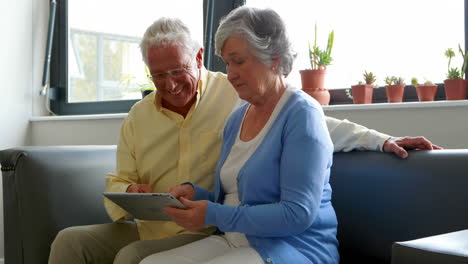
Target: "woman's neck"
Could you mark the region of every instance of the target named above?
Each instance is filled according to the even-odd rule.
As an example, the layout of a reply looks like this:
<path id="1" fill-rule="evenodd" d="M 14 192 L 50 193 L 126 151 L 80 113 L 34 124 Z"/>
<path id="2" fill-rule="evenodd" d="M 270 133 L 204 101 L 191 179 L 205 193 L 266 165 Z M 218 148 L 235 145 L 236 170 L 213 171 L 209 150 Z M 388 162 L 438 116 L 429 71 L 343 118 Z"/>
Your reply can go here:
<path id="1" fill-rule="evenodd" d="M 268 114 L 271 113 L 280 99 L 282 95 L 286 89 L 286 85 L 284 81 L 284 78 L 281 77 L 271 84 L 271 88 L 264 95 L 254 102 L 251 102 L 251 107 L 249 108 L 254 108 L 257 114 L 266 113 Z"/>

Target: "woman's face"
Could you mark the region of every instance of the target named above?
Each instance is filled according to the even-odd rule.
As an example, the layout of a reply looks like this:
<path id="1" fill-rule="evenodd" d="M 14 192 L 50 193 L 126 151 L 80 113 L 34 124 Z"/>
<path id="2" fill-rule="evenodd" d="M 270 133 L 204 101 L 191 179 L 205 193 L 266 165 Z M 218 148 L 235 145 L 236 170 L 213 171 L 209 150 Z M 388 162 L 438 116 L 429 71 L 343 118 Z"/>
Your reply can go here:
<path id="1" fill-rule="evenodd" d="M 221 55 L 225 63 L 229 80 L 238 93 L 240 98 L 251 103 L 259 102 L 269 91 L 273 81 L 276 76 L 272 70 L 261 62 L 252 54 L 248 45 L 244 38 L 237 35 L 233 35 L 226 40 L 221 51 Z"/>

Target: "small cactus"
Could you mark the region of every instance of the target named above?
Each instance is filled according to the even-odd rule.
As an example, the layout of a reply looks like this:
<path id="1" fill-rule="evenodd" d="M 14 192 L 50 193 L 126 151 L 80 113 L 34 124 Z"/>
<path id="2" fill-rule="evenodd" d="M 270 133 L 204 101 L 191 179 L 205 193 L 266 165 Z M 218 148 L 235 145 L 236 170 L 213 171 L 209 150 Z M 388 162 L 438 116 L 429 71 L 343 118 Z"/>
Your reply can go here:
<path id="1" fill-rule="evenodd" d="M 405 83 L 404 84 L 404 79 L 401 77 L 399 77 L 395 79 L 394 82 L 395 85 L 404 85 Z"/>
<path id="2" fill-rule="evenodd" d="M 411 85 L 416 86 L 418 86 L 419 85 L 418 80 L 416 77 L 413 77 L 411 80 Z"/>
<path id="3" fill-rule="evenodd" d="M 427 79 L 424 80 L 426 81 L 422 84 L 425 86 L 432 86 L 435 84 L 433 82 Z"/>
<path id="4" fill-rule="evenodd" d="M 395 76 L 387 76 L 386 78 L 385 76 L 384 82 L 388 85 L 393 85 L 395 81 L 398 78 Z"/>
<path id="5" fill-rule="evenodd" d="M 366 70 L 365 73 L 363 75 L 364 79 L 366 84 L 371 85 L 373 85 L 376 81 L 376 76 L 371 72 L 368 73 Z"/>
<path id="6" fill-rule="evenodd" d="M 457 68 L 451 68 L 448 73 L 447 75 L 447 79 L 459 79 L 463 78 L 461 76 L 460 70 Z"/>

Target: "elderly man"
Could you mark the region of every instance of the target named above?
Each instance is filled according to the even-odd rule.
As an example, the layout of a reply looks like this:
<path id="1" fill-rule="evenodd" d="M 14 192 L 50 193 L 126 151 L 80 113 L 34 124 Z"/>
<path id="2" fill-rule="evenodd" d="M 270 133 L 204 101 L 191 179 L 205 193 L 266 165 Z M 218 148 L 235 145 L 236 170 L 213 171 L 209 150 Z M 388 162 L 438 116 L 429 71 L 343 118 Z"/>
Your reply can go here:
<path id="1" fill-rule="evenodd" d="M 147 30 L 140 45 L 144 61 L 148 67 L 157 90 L 133 106 L 122 124 L 117 152 L 117 172 L 106 176 L 106 192 L 166 192 L 170 186 L 189 181 L 205 188 L 211 189 L 215 168 L 220 151 L 222 130 L 229 115 L 240 102 L 236 93 L 223 73 L 207 71 L 203 66 L 203 48 L 191 38 L 189 30 L 183 22 L 177 19 L 161 18 L 152 24 Z M 122 222 L 129 217 L 128 213 L 107 199 L 104 201 L 107 212 L 115 223 L 78 227 L 73 227 L 62 230 L 57 236 L 52 245 L 49 263 L 137 263 L 145 257 L 153 253 L 181 246 L 205 237 L 212 232 L 213 228 L 190 232 L 170 221 L 148 221 Z M 336 151 L 365 150 L 392 152 L 403 158 L 408 155 L 404 148 L 431 149 L 438 148 L 422 137 L 395 138 L 347 121 L 343 121 L 328 117 L 327 124 Z"/>

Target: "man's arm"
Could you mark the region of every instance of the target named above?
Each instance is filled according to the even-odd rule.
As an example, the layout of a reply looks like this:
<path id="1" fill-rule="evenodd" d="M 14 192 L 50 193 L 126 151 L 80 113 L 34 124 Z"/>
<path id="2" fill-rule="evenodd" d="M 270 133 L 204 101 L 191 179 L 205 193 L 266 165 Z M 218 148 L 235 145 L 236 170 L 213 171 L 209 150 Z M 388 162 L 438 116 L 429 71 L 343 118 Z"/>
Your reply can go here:
<path id="1" fill-rule="evenodd" d="M 383 151 L 383 146 L 386 141 L 392 137 L 390 136 L 354 123 L 350 122 L 347 120 L 338 120 L 338 119 L 326 116 L 326 122 L 334 147 L 334 152 L 341 152 L 339 151 L 348 152 L 354 150 L 362 150 Z"/>
<path id="2" fill-rule="evenodd" d="M 430 141 L 423 137 L 393 137 L 351 122 L 347 120 L 340 120 L 326 116 L 327 125 L 334 147 L 334 152 L 346 152 L 354 150 L 365 150 L 391 152 L 402 158 L 406 158 L 408 155 L 406 149 L 429 150 L 441 149 L 440 147 L 431 143 Z"/>
<path id="3" fill-rule="evenodd" d="M 131 118 L 127 117 L 123 122 L 121 127 L 118 146 L 117 149 L 117 169 L 116 173 L 111 173 L 106 175 L 106 185 L 105 192 L 117 192 L 121 193 L 126 192 L 131 185 L 138 183 L 138 175 L 136 167 L 135 153 L 133 141 L 134 133 Z M 104 205 L 107 212 L 111 219 L 114 221 L 124 220 L 128 218 L 129 214 L 116 204 L 104 197 Z"/>

